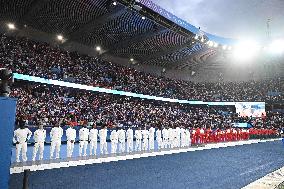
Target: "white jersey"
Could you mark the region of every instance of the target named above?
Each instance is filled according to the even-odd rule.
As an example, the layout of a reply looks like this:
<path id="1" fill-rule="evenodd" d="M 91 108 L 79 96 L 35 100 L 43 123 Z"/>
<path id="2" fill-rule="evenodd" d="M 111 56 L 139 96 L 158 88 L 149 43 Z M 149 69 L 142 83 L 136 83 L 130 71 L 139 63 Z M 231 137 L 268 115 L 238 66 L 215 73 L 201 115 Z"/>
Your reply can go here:
<path id="1" fill-rule="evenodd" d="M 94 128 L 90 130 L 89 135 L 89 140 L 92 141 L 97 141 L 98 135 L 98 130 Z"/>
<path id="2" fill-rule="evenodd" d="M 159 128 L 156 132 L 156 137 L 157 139 L 161 139 L 162 137 L 162 133 L 160 129 Z"/>
<path id="3" fill-rule="evenodd" d="M 154 138 L 155 132 L 155 128 L 151 127 L 149 130 L 149 138 Z"/>
<path id="4" fill-rule="evenodd" d="M 114 130 L 111 132 L 110 139 L 111 141 L 115 143 L 118 143 L 118 134 L 116 130 Z"/>
<path id="5" fill-rule="evenodd" d="M 130 128 L 129 128 L 126 133 L 127 139 L 129 140 L 133 140 L 133 130 Z"/>
<path id="6" fill-rule="evenodd" d="M 63 129 L 60 127 L 53 127 L 51 130 L 50 134 L 51 140 L 52 141 L 61 141 L 61 139 L 63 135 Z"/>
<path id="7" fill-rule="evenodd" d="M 79 140 L 83 141 L 87 141 L 89 137 L 89 129 L 85 128 L 81 128 L 79 131 Z"/>
<path id="8" fill-rule="evenodd" d="M 18 129 L 14 131 L 14 137 L 13 139 L 14 143 L 19 142 L 19 143 L 23 143 L 30 139 L 32 135 L 32 132 L 27 128 L 22 129 L 18 128 Z"/>
<path id="9" fill-rule="evenodd" d="M 168 129 L 163 128 L 165 129 L 162 130 L 162 134 L 164 139 L 168 139 L 169 137 L 169 133 Z"/>
<path id="10" fill-rule="evenodd" d="M 142 132 L 142 136 L 143 140 L 147 140 L 149 137 L 149 131 L 147 130 L 143 130 Z"/>
<path id="11" fill-rule="evenodd" d="M 125 142 L 125 137 L 126 139 L 125 135 L 125 131 L 122 129 L 121 128 L 118 132 L 118 138 L 119 142 Z"/>
<path id="12" fill-rule="evenodd" d="M 180 139 L 182 130 L 180 129 L 182 128 L 176 127 L 175 132 L 176 132 L 176 136 L 179 140 Z"/>
<path id="13" fill-rule="evenodd" d="M 69 127 L 66 131 L 67 142 L 68 141 L 75 141 L 76 137 L 76 130 L 73 128 Z"/>
<path id="14" fill-rule="evenodd" d="M 143 139 L 142 138 L 142 131 L 140 130 L 135 130 L 135 138 L 139 140 Z"/>
<path id="15" fill-rule="evenodd" d="M 102 142 L 106 142 L 107 134 L 107 129 L 102 129 L 99 131 L 100 141 Z"/>
<path id="16" fill-rule="evenodd" d="M 34 137 L 33 137 L 35 142 L 38 143 L 40 143 L 45 142 L 46 134 L 46 130 L 42 129 L 37 129 L 34 133 Z"/>

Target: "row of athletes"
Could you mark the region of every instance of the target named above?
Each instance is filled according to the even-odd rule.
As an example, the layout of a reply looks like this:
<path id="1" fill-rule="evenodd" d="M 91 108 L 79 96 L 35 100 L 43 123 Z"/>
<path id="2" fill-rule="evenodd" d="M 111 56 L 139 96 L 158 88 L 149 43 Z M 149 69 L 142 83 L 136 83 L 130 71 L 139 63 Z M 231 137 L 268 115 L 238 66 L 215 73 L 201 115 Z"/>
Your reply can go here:
<path id="1" fill-rule="evenodd" d="M 274 129 L 270 129 L 258 128 L 260 129 L 254 128 L 247 129 L 241 128 L 234 128 L 220 129 L 218 128 L 213 130 L 210 128 L 205 129 L 201 128 L 195 128 L 197 129 L 192 129 L 191 134 L 191 136 L 192 144 L 213 143 L 235 141 L 243 140 L 247 140 L 251 138 L 269 138 L 273 136 L 277 135 L 278 131 Z"/>
<path id="2" fill-rule="evenodd" d="M 111 153 L 122 153 L 126 152 L 154 150 L 155 149 L 154 144 L 155 137 L 157 142 L 157 149 L 167 148 L 186 147 L 190 146 L 191 144 L 190 130 L 178 127 L 174 129 L 170 128 L 158 129 L 152 128 L 142 130 L 139 127 L 134 133 L 133 129 L 129 127 L 127 130 L 122 129 L 116 130 L 112 130 L 110 135 L 111 145 Z M 98 130 L 95 125 L 90 130 L 84 125 L 79 131 L 79 156 L 86 156 L 88 146 L 89 144 L 89 155 L 97 155 L 97 142 L 99 137 L 100 145 L 100 154 L 108 154 L 107 141 L 107 133 L 108 131 L 106 126 L 99 130 Z M 22 124 L 18 129 L 14 131 L 14 135 L 13 142 L 16 143 L 16 162 L 20 162 L 20 154 L 22 154 L 22 160 L 27 162 L 27 141 L 31 138 L 32 132 Z M 35 142 L 34 144 L 32 161 L 35 161 L 38 151 L 39 153 L 39 160 L 43 160 L 44 145 L 46 137 L 46 131 L 41 123 L 38 128 L 34 133 L 33 138 Z M 62 142 L 63 130 L 60 126 L 60 124 L 56 124 L 50 131 L 51 146 L 50 151 L 50 159 L 53 159 L 54 151 L 57 159 L 59 157 L 61 144 Z M 67 143 L 67 157 L 72 157 L 75 142 L 77 137 L 76 130 L 70 126 L 66 131 Z M 134 147 L 134 136 L 136 141 Z"/>
<path id="3" fill-rule="evenodd" d="M 192 144 L 197 144 L 243 140 L 247 140 L 250 138 L 258 138 L 254 136 L 270 136 L 275 135 L 277 131 L 270 129 L 241 129 L 237 128 L 219 129 L 214 130 L 210 129 L 196 128 L 191 130 L 177 127 L 178 128 L 163 128 L 162 130 L 151 127 L 149 130 L 138 128 L 135 132 L 135 135 L 131 127 L 126 130 L 121 129 L 112 131 L 110 136 L 111 144 L 111 153 L 133 152 L 133 141 L 135 136 L 136 141 L 134 150 L 139 151 L 154 150 L 154 142 L 155 136 L 157 141 L 158 149 L 164 148 L 185 147 L 189 146 Z M 100 145 L 100 154 L 108 154 L 107 143 L 107 128 L 105 127 L 99 130 L 95 126 L 90 130 L 84 126 L 79 130 L 79 156 L 87 156 L 87 148 L 89 144 L 89 155 L 97 155 L 97 142 L 99 137 Z M 20 128 L 14 131 L 14 143 L 16 143 L 16 161 L 20 162 L 20 152 L 22 152 L 22 157 L 23 161 L 27 161 L 26 151 L 27 153 L 27 141 L 31 138 L 32 132 L 23 125 Z M 63 129 L 57 124 L 52 129 L 50 133 L 51 141 L 50 159 L 52 159 L 55 151 L 56 158 L 59 158 L 61 144 L 63 133 Z M 35 131 L 33 137 L 35 142 L 33 152 L 33 161 L 35 160 L 38 150 L 39 152 L 39 160 L 43 159 L 44 144 L 46 136 L 46 132 L 42 125 L 40 125 L 38 130 Z M 67 143 L 67 157 L 72 157 L 74 146 L 76 139 L 76 131 L 73 127 L 69 127 L 66 131 Z"/>

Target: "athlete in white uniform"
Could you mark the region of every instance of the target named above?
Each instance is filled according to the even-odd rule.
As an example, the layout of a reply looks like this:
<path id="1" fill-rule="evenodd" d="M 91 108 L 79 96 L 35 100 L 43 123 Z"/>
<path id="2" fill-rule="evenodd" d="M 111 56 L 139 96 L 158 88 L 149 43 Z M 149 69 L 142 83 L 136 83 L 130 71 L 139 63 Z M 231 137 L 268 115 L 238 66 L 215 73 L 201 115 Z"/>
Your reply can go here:
<path id="1" fill-rule="evenodd" d="M 190 130 L 187 128 L 185 131 L 185 138 L 186 136 L 185 141 L 185 146 L 187 147 L 191 146 L 191 139 Z"/>
<path id="2" fill-rule="evenodd" d="M 148 151 L 149 141 L 149 131 L 145 128 L 142 132 L 142 150 L 146 151 L 147 149 Z"/>
<path id="3" fill-rule="evenodd" d="M 56 150 L 56 158 L 59 158 L 60 149 L 61 143 L 61 139 L 63 135 L 63 130 L 58 123 L 57 125 L 56 123 L 55 127 L 52 128 L 50 132 L 51 142 L 50 159 L 53 159 L 53 155 L 55 150 Z"/>
<path id="4" fill-rule="evenodd" d="M 158 144 L 158 149 L 159 151 L 162 147 L 163 148 L 162 132 L 162 131 L 158 128 L 156 131 L 156 140 Z"/>
<path id="5" fill-rule="evenodd" d="M 121 128 L 122 129 L 118 130 L 118 138 L 119 145 L 118 148 L 119 146 L 118 150 L 120 154 L 121 153 L 125 152 L 125 130 L 124 130 Z"/>
<path id="6" fill-rule="evenodd" d="M 79 148 L 79 156 L 82 156 L 82 152 L 84 148 L 84 150 L 83 156 L 85 156 L 87 155 L 88 137 L 89 139 L 89 129 L 86 128 L 86 125 L 84 125 L 79 131 L 79 141 L 80 139 Z"/>
<path id="7" fill-rule="evenodd" d="M 68 158 L 72 157 L 73 152 L 74 148 L 74 144 L 76 139 L 76 130 L 74 128 L 70 127 L 66 130 L 67 144 L 67 156 Z"/>
<path id="8" fill-rule="evenodd" d="M 132 152 L 133 150 L 133 132 L 132 128 L 129 127 L 127 130 L 126 134 L 127 140 L 127 152 Z"/>
<path id="9" fill-rule="evenodd" d="M 98 131 L 96 127 L 96 125 L 94 125 L 92 129 L 91 129 L 89 133 L 90 149 L 90 155 L 97 155 L 97 145 L 98 135 Z"/>
<path id="10" fill-rule="evenodd" d="M 154 142 L 155 132 L 155 128 L 151 127 L 149 130 L 149 150 L 154 150 Z"/>
<path id="11" fill-rule="evenodd" d="M 186 130 L 184 128 L 180 128 L 181 141 L 180 139 L 181 143 L 180 147 L 185 147 L 186 145 Z"/>
<path id="12" fill-rule="evenodd" d="M 162 132 L 163 138 L 163 144 L 164 146 L 162 147 L 167 148 L 169 147 L 169 132 L 167 128 L 163 128 Z"/>
<path id="13" fill-rule="evenodd" d="M 44 145 L 45 140 L 46 136 L 46 130 L 43 129 L 43 125 L 41 124 L 40 124 L 38 129 L 34 132 L 34 136 L 33 137 L 35 142 L 33 150 L 33 155 L 32 159 L 34 162 L 38 151 L 39 149 L 39 160 L 42 160 L 43 159 Z"/>
<path id="14" fill-rule="evenodd" d="M 107 128 L 106 126 L 99 131 L 100 143 L 100 148 L 101 154 L 108 154 L 107 143 Z"/>
<path id="15" fill-rule="evenodd" d="M 175 133 L 174 129 L 170 128 L 168 129 L 169 135 L 169 144 L 170 148 L 173 148 L 174 146 L 174 139 L 175 135 L 174 131 Z"/>
<path id="16" fill-rule="evenodd" d="M 135 139 L 136 137 L 135 150 L 137 151 L 141 151 L 141 147 L 142 133 L 140 126 L 136 131 L 135 129 Z"/>
<path id="17" fill-rule="evenodd" d="M 111 133 L 110 137 L 111 143 L 111 153 L 113 154 L 117 153 L 118 138 L 118 132 L 115 130 L 114 129 Z"/>
<path id="18" fill-rule="evenodd" d="M 175 132 L 175 147 L 180 147 L 181 143 L 180 145 L 181 141 L 181 128 L 180 127 L 176 127 Z"/>
<path id="19" fill-rule="evenodd" d="M 24 162 L 27 161 L 27 154 L 26 156 L 27 150 L 27 141 L 31 138 L 32 134 L 32 132 L 27 128 L 25 128 L 25 125 L 23 121 L 20 125 L 20 126 L 21 127 L 14 131 L 14 135 L 13 142 L 16 143 L 16 162 L 20 162 L 20 154 L 22 151 L 22 159 Z"/>

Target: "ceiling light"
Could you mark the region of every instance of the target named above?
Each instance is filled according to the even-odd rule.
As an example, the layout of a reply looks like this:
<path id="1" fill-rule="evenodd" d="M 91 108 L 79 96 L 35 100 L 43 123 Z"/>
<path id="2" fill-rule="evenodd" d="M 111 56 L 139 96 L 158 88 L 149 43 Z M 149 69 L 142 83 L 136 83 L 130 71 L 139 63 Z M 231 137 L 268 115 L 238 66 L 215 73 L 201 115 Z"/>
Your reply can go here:
<path id="1" fill-rule="evenodd" d="M 9 29 L 14 30 L 15 29 L 15 25 L 12 23 L 8 23 L 7 25 Z"/>
<path id="2" fill-rule="evenodd" d="M 97 46 L 96 49 L 96 51 L 101 51 L 101 47 L 99 46 Z"/>
<path id="3" fill-rule="evenodd" d="M 63 36 L 61 35 L 57 35 L 57 39 L 61 41 L 63 40 Z"/>

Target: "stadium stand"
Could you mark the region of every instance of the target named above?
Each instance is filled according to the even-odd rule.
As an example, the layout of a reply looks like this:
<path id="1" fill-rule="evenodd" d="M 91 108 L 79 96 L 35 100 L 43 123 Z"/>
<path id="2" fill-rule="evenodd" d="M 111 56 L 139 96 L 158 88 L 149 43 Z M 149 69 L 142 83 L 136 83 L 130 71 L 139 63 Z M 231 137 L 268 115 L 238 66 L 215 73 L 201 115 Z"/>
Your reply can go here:
<path id="1" fill-rule="evenodd" d="M 276 102 L 283 101 L 283 81 L 279 78 L 259 81 L 233 82 L 201 82 L 197 83 L 154 76 L 146 73 L 140 72 L 132 68 L 125 67 L 109 62 L 103 60 L 99 58 L 66 51 L 51 46 L 46 43 L 35 42 L 26 38 L 18 38 L 10 37 L 1 34 L 0 60 L 4 66 L 10 69 L 14 72 L 46 78 L 54 79 L 114 89 L 156 96 L 168 97 L 176 99 L 198 100 L 207 101 L 269 101 Z"/>

